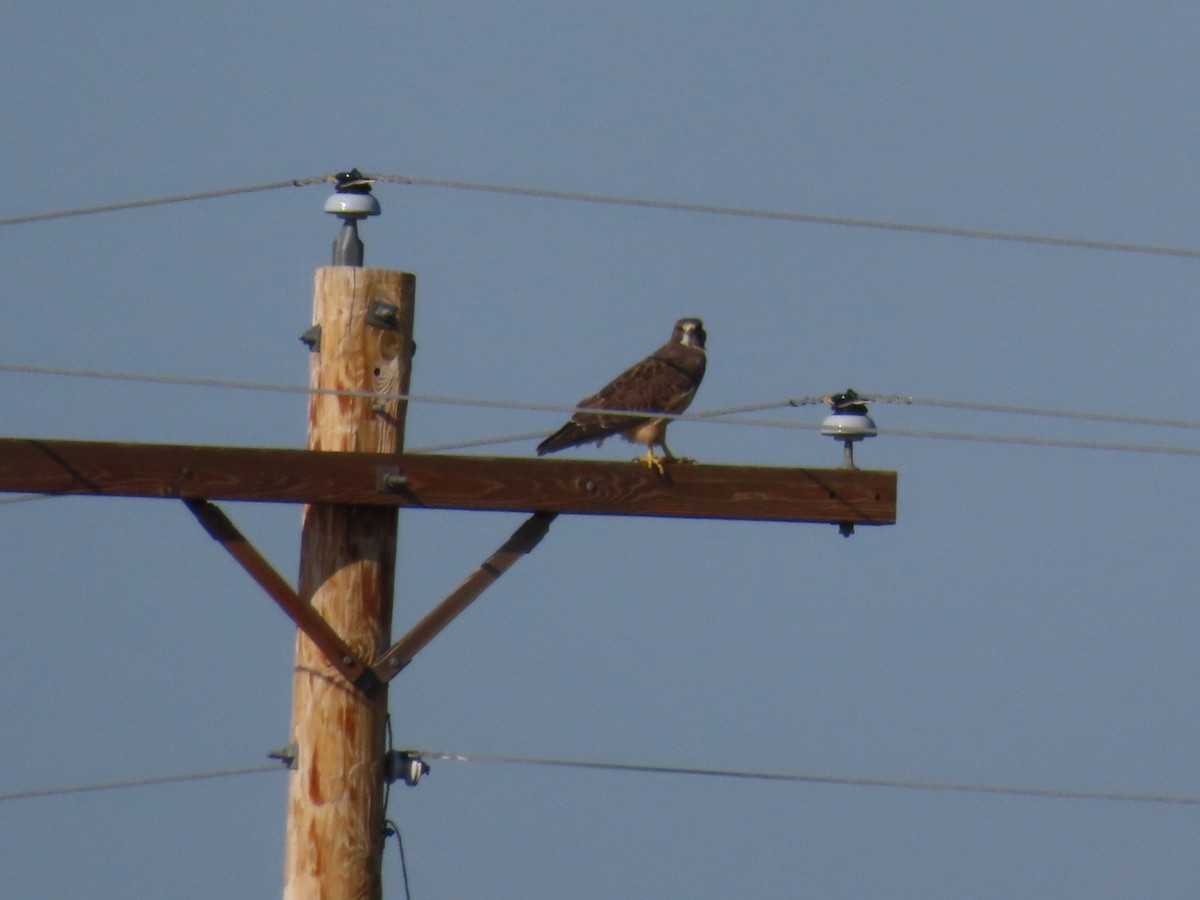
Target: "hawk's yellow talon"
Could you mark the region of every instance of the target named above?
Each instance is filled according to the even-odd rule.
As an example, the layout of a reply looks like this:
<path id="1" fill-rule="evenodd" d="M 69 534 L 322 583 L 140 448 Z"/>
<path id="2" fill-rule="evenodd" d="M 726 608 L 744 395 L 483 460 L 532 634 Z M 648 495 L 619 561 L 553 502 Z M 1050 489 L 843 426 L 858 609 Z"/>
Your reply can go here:
<path id="1" fill-rule="evenodd" d="M 669 457 L 659 457 L 654 455 L 652 448 L 648 447 L 647 452 L 645 456 L 638 457 L 633 460 L 636 463 L 644 464 L 647 468 L 656 471 L 662 479 L 667 477 L 666 464 L 675 460 Z"/>

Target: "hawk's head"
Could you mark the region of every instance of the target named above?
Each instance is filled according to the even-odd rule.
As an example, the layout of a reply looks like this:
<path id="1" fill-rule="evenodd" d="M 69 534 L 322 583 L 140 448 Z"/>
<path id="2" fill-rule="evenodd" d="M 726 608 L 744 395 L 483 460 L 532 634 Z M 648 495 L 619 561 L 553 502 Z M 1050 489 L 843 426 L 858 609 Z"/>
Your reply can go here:
<path id="1" fill-rule="evenodd" d="M 706 337 L 702 321 L 698 318 L 684 318 L 677 321 L 674 327 L 672 342 L 677 342 L 685 346 L 704 349 Z"/>

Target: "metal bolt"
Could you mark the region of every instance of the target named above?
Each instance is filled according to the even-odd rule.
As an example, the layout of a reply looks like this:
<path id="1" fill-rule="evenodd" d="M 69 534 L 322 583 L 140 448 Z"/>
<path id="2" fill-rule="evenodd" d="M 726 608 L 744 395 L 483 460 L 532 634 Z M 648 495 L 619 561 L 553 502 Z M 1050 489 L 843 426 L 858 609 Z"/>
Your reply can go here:
<path id="1" fill-rule="evenodd" d="M 298 745 L 293 742 L 284 747 L 269 751 L 266 756 L 269 758 L 279 760 L 287 765 L 289 769 L 293 769 L 297 768 L 298 753 Z"/>
<path id="2" fill-rule="evenodd" d="M 398 473 L 388 473 L 383 478 L 383 483 L 386 488 L 392 490 L 398 490 L 408 485 L 409 481 L 405 475 Z"/>

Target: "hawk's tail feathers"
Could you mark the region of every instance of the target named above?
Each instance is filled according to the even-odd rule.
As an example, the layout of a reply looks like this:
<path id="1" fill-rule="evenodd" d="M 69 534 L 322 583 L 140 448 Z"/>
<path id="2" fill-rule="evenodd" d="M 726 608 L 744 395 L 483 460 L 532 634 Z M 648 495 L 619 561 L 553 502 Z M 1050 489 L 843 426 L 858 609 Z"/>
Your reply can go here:
<path id="1" fill-rule="evenodd" d="M 536 448 L 536 454 L 540 456 L 582 444 L 594 441 L 598 443 L 608 432 L 604 429 L 593 426 L 585 426 L 573 421 L 568 421 L 562 428 L 542 441 Z"/>

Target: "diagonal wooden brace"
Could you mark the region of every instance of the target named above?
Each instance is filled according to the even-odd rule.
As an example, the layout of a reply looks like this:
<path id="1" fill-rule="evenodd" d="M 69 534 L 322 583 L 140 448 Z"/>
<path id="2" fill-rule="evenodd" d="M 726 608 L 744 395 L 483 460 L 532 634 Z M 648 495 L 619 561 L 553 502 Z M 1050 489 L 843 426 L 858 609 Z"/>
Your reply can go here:
<path id="1" fill-rule="evenodd" d="M 322 652 L 333 667 L 355 686 L 366 693 L 374 691 L 384 682 L 373 667 L 362 661 L 316 610 L 301 597 L 254 547 L 219 508 L 204 499 L 184 499 L 184 503 L 210 535 L 223 546 Z"/>
<path id="2" fill-rule="evenodd" d="M 528 554 L 544 537 L 557 514 L 552 512 L 537 512 L 524 522 L 501 547 L 486 560 L 445 599 L 432 610 L 406 635 L 373 662 L 373 667 L 387 680 L 393 678 L 412 661 L 413 657 L 430 642 L 455 618 L 461 613 L 522 556 Z"/>

